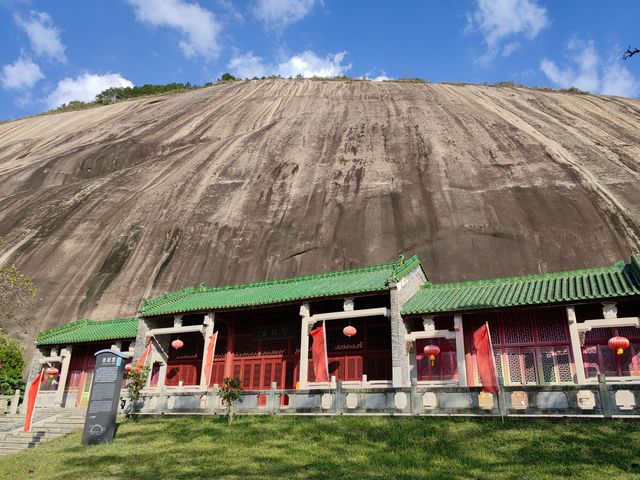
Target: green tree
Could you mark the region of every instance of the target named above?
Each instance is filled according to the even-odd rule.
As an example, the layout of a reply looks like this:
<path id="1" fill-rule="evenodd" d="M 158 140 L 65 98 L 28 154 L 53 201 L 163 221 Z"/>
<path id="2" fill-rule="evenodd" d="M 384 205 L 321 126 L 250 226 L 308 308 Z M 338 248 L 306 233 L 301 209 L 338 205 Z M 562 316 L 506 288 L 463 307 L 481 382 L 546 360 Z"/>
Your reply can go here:
<path id="1" fill-rule="evenodd" d="M 129 410 L 127 413 L 127 417 L 133 419 L 138 419 L 139 403 L 142 389 L 146 386 L 150 371 L 150 365 L 147 364 L 143 367 L 138 367 L 136 366 L 131 369 L 128 375 L 128 380 L 127 389 L 130 402 Z"/>
<path id="2" fill-rule="evenodd" d="M 36 305 L 38 298 L 38 290 L 32 279 L 19 271 L 15 264 L 8 264 L 0 263 L 0 320 L 7 322 L 11 322 L 15 321 L 17 317 Z M 0 248 L 4 241 L 0 239 Z"/>
<path id="3" fill-rule="evenodd" d="M 22 373 L 24 366 L 24 359 L 22 353 L 22 349 L 18 341 L 9 338 L 5 330 L 0 329 L 0 394 L 6 395 L 13 394 L 16 389 L 24 390 L 24 384 L 22 380 Z"/>
<path id="4" fill-rule="evenodd" d="M 230 81 L 234 81 L 239 79 L 227 72 L 227 73 L 222 74 L 218 81 L 224 81 L 222 82 Z"/>
<path id="5" fill-rule="evenodd" d="M 223 385 L 219 392 L 220 397 L 222 402 L 226 407 L 227 412 L 228 426 L 231 426 L 233 419 L 235 404 L 242 401 L 242 386 L 241 379 L 237 378 L 225 377 L 223 383 Z"/>

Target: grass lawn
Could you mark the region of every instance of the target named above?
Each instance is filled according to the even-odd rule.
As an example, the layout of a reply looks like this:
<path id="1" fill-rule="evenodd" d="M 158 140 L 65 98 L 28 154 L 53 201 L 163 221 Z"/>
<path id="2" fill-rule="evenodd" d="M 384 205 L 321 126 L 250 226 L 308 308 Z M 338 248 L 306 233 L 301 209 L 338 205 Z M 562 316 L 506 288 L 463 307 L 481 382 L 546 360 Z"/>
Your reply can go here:
<path id="1" fill-rule="evenodd" d="M 577 478 L 586 479 L 640 479 L 640 422 L 509 419 L 502 424 L 499 419 L 358 417 L 292 417 L 240 416 L 229 429 L 224 418 L 144 418 L 136 422 L 126 422 L 120 425 L 114 442 L 108 445 L 82 446 L 78 432 L 16 455 L 0 458 L 0 479 L 96 479 L 113 478 L 142 479 L 207 478 L 333 478 L 532 479 Z"/>

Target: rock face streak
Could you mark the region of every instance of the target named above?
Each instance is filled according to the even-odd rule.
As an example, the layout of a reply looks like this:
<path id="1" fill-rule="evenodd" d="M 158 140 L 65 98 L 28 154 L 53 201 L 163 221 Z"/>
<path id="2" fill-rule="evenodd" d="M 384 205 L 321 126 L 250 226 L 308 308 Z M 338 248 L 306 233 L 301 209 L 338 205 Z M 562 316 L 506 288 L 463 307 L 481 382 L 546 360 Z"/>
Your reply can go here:
<path id="1" fill-rule="evenodd" d="M 640 246 L 640 101 L 610 97 L 469 85 L 292 80 L 239 81 L 181 94 L 142 99 L 89 110 L 41 116 L 0 124 L 0 235 L 6 239 L 0 259 L 14 261 L 36 280 L 44 300 L 27 325 L 2 325 L 29 343 L 36 331 L 83 317 L 103 319 L 134 315 L 142 298 L 201 282 L 214 285 L 326 271 L 390 261 L 402 253 L 418 253 L 432 281 L 459 280 L 593 266 L 627 258 Z"/>

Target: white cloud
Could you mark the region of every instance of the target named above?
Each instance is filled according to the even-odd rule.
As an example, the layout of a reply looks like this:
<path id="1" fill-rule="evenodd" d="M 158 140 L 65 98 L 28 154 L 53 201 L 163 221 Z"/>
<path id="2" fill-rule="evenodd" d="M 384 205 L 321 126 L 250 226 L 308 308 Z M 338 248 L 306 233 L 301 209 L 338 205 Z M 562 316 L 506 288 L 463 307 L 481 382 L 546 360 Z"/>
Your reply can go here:
<path id="1" fill-rule="evenodd" d="M 217 38 L 221 28 L 213 13 L 196 3 L 189 3 L 183 0 L 128 0 L 135 10 L 136 20 L 154 26 L 171 28 L 177 30 L 182 36 L 179 45 L 185 55 L 189 58 L 199 56 L 209 59 L 217 57 L 220 52 L 220 46 Z"/>
<path id="2" fill-rule="evenodd" d="M 371 72 L 367 72 L 362 76 L 358 78 L 362 79 L 369 80 L 376 82 L 379 82 L 393 80 L 395 79 L 392 77 L 387 76 L 385 71 L 380 71 L 382 72 L 378 75 L 372 76 L 375 75 Z"/>
<path id="3" fill-rule="evenodd" d="M 235 76 L 242 78 L 249 78 L 266 76 L 272 73 L 267 73 L 267 67 L 264 63 L 262 58 L 254 55 L 252 51 L 248 53 L 236 56 L 229 62 L 227 66 Z"/>
<path id="4" fill-rule="evenodd" d="M 14 14 L 14 20 L 18 27 L 25 31 L 30 40 L 32 48 L 37 55 L 44 56 L 54 59 L 60 62 L 66 62 L 65 47 L 62 43 L 60 37 L 60 31 L 55 24 L 49 14 L 43 12 L 31 11 L 28 19 L 23 19 L 18 13 Z"/>
<path id="5" fill-rule="evenodd" d="M 293 77 L 300 75 L 307 78 L 312 77 L 330 77 L 341 76 L 351 69 L 351 64 L 342 64 L 346 51 L 321 57 L 308 50 L 292 56 L 279 63 L 267 64 L 261 57 L 255 56 L 252 52 L 234 57 L 227 66 L 235 76 L 246 78 L 259 77 L 271 75 L 279 75 L 283 77 Z"/>
<path id="6" fill-rule="evenodd" d="M 603 62 L 598 54 L 593 41 L 582 41 L 573 37 L 566 45 L 565 54 L 568 60 L 564 67 L 560 67 L 554 62 L 546 58 L 541 61 L 540 68 L 550 81 L 561 88 L 568 88 L 573 87 L 589 92 L 630 97 L 637 96 L 640 92 L 640 83 L 629 70 L 621 65 L 618 57 L 614 56 Z"/>
<path id="7" fill-rule="evenodd" d="M 277 30 L 282 30 L 291 24 L 300 20 L 310 13 L 314 6 L 319 1 L 315 0 L 257 0 L 254 4 L 253 9 L 254 15 L 268 26 Z"/>
<path id="8" fill-rule="evenodd" d="M 31 88 L 40 80 L 45 78 L 38 65 L 28 58 L 19 58 L 12 64 L 7 64 L 2 67 L 2 72 L 0 76 L 0 82 L 5 89 L 13 89 L 18 90 Z"/>
<path id="9" fill-rule="evenodd" d="M 96 95 L 106 89 L 113 87 L 132 87 L 133 83 L 123 77 L 119 74 L 109 74 L 101 75 L 85 73 L 75 78 L 68 77 L 59 81 L 55 90 L 47 97 L 46 102 L 49 108 L 55 108 L 65 103 L 75 100 L 88 102 L 93 101 Z"/>
<path id="10" fill-rule="evenodd" d="M 526 38 L 533 39 L 548 25 L 549 21 L 546 8 L 537 4 L 535 0 L 477 0 L 477 8 L 468 17 L 467 32 L 478 31 L 483 35 L 487 49 L 486 53 L 478 59 L 478 63 L 487 63 L 500 53 L 504 56 L 509 56 L 520 47 L 519 43 L 512 40 L 514 36 L 522 35 Z M 503 42 L 511 40 L 504 47 Z"/>

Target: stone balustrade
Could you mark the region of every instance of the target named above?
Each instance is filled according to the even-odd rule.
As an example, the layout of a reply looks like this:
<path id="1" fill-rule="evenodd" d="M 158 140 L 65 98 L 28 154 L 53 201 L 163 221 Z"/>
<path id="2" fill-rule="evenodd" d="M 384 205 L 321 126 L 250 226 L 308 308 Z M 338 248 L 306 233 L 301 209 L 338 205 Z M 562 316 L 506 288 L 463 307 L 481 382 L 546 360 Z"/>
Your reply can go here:
<path id="1" fill-rule="evenodd" d="M 338 381 L 333 388 L 288 390 L 273 388 L 266 390 L 245 392 L 235 408 L 236 414 L 279 414 L 353 415 L 381 414 L 406 416 L 419 415 L 503 416 L 572 417 L 598 418 L 627 417 L 640 418 L 640 384 L 606 384 L 603 379 L 598 383 L 586 386 L 569 385 L 547 386 L 504 386 L 499 394 L 482 393 L 480 388 L 473 388 L 453 386 L 429 387 L 414 383 L 411 387 L 391 388 L 346 388 Z M 224 415 L 225 411 L 218 394 L 218 387 L 208 390 L 167 389 L 163 391 L 144 391 L 141 401 L 141 415 L 179 414 Z"/>

